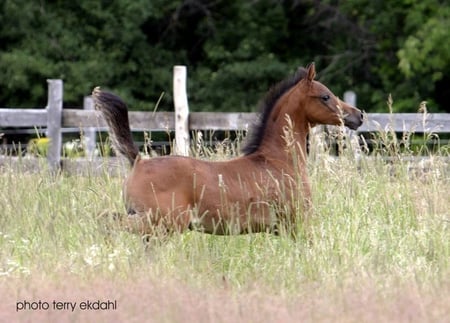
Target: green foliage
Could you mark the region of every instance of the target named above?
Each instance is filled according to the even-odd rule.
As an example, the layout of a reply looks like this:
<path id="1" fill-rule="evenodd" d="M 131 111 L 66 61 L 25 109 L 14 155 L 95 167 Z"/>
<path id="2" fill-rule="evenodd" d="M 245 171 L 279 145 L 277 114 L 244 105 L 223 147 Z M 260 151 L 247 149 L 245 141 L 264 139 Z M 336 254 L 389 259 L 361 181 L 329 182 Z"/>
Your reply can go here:
<path id="1" fill-rule="evenodd" d="M 30 140 L 27 146 L 27 153 L 38 157 L 46 157 L 47 155 L 50 141 L 49 138 L 34 138 Z"/>
<path id="2" fill-rule="evenodd" d="M 83 95 L 89 94 L 95 85 L 102 85 L 106 87 L 119 87 L 130 79 L 143 76 L 141 66 L 146 63 L 139 58 L 144 55 L 146 38 L 139 28 L 146 16 L 149 6 L 146 1 L 120 1 L 112 3 L 91 1 L 44 3 L 36 3 L 32 4 L 27 1 L 5 1 L 1 21 L 22 21 L 21 24 L 2 29 L 1 38 L 6 46 L 0 53 L 0 70 L 3 77 L 0 81 L 10 92 L 4 93 L 1 101 L 7 100 L 8 105 L 31 105 L 39 103 L 45 105 L 46 78 L 62 78 L 65 83 L 65 101 L 69 104 L 80 104 Z M 119 90 L 127 99 L 131 99 L 131 88 L 126 87 Z"/>
<path id="3" fill-rule="evenodd" d="M 397 52 L 400 60 L 399 65 L 402 72 L 408 77 L 431 75 L 425 78 L 429 81 L 436 81 L 442 79 L 445 70 L 449 68 L 450 64 L 450 42 L 448 41 L 450 26 L 450 8 L 443 7 L 438 9 L 436 16 L 429 17 L 414 33 L 407 38 L 402 49 Z"/>
<path id="4" fill-rule="evenodd" d="M 368 111 L 384 111 L 387 94 L 392 93 L 399 111 L 415 111 L 421 101 L 427 100 L 432 111 L 443 110 L 450 104 L 442 89 L 449 88 L 450 48 L 447 39 L 450 17 L 450 5 L 438 0 L 406 0 L 391 2 L 356 0 L 342 2 L 330 1 L 283 1 L 271 0 L 243 1 L 119 0 L 111 2 L 86 0 L 71 2 L 57 1 L 39 2 L 4 0 L 1 5 L 0 18 L 2 25 L 0 32 L 0 78 L 0 106 L 41 106 L 46 104 L 46 78 L 63 78 L 65 87 L 65 106 L 81 105 L 82 98 L 98 85 L 113 90 L 123 97 L 133 109 L 152 110 L 162 92 L 166 93 L 158 109 L 172 111 L 172 66 L 179 64 L 187 65 L 189 74 L 188 84 L 190 105 L 193 110 L 232 111 L 244 111 L 253 110 L 260 97 L 275 83 L 302 65 L 315 61 L 318 67 L 320 79 L 339 95 L 350 88 L 358 93 L 358 105 Z"/>

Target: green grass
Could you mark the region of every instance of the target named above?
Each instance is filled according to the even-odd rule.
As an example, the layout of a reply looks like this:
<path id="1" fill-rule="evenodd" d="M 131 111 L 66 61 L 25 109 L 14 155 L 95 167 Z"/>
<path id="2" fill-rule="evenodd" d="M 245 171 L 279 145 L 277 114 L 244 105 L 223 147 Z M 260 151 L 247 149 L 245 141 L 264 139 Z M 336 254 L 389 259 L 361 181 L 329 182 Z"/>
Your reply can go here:
<path id="1" fill-rule="evenodd" d="M 330 302 L 333 315 L 310 314 L 305 317 L 312 320 L 342 317 L 342 299 L 352 292 L 372 295 L 369 302 L 389 307 L 386 298 L 413 290 L 419 295 L 428 295 L 426 302 L 447 299 L 450 292 L 450 206 L 450 172 L 448 164 L 437 159 L 431 160 L 426 166 L 399 161 L 387 163 L 379 159 L 363 157 L 359 162 L 348 154 L 337 159 L 319 152 L 310 164 L 310 176 L 314 202 L 314 218 L 311 223 L 312 242 L 308 243 L 302 238 L 294 241 L 287 237 L 258 234 L 229 237 L 212 236 L 193 232 L 175 235 L 146 251 L 139 237 L 107 227 L 96 215 L 107 209 L 122 211 L 121 190 L 122 178 L 109 176 L 106 172 L 99 177 L 83 177 L 63 175 L 54 176 L 45 171 L 38 174 L 15 172 L 6 168 L 0 172 L 0 281 L 9 282 L 19 297 L 31 281 L 35 280 L 58 285 L 67 280 L 72 284 L 102 280 L 120 282 L 127 284 L 145 278 L 159 282 L 176 282 L 195 290 L 210 290 L 213 294 L 224 290 L 239 301 L 251 290 L 258 298 L 279 297 L 283 300 L 294 298 L 319 304 L 324 294 Z M 446 302 L 439 303 L 436 313 L 423 319 L 438 318 L 450 309 Z M 165 321 L 179 321 L 176 315 Z M 136 293 L 141 287 L 135 287 L 129 293 Z M 383 312 L 372 309 L 375 316 Z"/>

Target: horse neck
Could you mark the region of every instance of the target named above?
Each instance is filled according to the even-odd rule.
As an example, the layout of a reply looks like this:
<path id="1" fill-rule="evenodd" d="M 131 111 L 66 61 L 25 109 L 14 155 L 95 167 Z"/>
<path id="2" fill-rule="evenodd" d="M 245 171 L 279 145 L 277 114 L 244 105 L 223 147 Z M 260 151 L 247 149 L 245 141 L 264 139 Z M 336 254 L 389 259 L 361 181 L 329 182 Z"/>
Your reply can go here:
<path id="1" fill-rule="evenodd" d="M 260 150 L 270 159 L 282 160 L 287 164 L 295 168 L 297 162 L 303 165 L 306 163 L 307 149 L 307 137 L 310 126 L 305 117 L 302 109 L 297 106 L 293 106 L 291 102 L 299 102 L 295 100 L 291 100 L 287 97 L 283 97 L 274 109 L 274 111 L 270 117 L 268 122 L 263 140 L 260 146 Z"/>

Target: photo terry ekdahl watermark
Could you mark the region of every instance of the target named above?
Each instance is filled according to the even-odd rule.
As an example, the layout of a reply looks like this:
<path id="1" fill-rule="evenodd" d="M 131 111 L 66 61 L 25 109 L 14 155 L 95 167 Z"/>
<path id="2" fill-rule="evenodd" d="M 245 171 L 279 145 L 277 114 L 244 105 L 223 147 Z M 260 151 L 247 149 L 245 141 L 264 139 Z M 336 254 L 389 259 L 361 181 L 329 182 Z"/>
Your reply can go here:
<path id="1" fill-rule="evenodd" d="M 16 302 L 16 312 L 25 311 L 67 311 L 74 312 L 75 310 L 88 311 L 98 311 L 117 310 L 117 300 L 85 300 L 80 302 L 72 301 L 57 301 L 59 300 L 45 301 L 40 300 L 34 301 L 23 300 Z"/>

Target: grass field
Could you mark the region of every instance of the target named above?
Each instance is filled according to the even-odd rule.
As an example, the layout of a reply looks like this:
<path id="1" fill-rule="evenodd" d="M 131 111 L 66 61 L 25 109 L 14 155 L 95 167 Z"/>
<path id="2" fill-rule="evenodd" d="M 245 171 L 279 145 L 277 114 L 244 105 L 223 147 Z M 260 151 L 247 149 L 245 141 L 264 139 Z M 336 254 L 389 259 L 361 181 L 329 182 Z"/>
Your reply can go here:
<path id="1" fill-rule="evenodd" d="M 96 177 L 52 176 L 46 171 L 36 174 L 2 169 L 0 175 L 0 322 L 108 322 L 112 321 L 141 322 L 436 322 L 450 322 L 450 167 L 444 159 L 432 158 L 425 163 L 411 163 L 398 160 L 390 163 L 374 158 L 355 159 L 350 153 L 337 159 L 319 151 L 309 165 L 315 216 L 311 224 L 312 242 L 262 234 L 227 237 L 211 236 L 193 232 L 178 234 L 146 251 L 139 237 L 123 232 L 109 229 L 95 216 L 105 210 L 123 210 L 121 198 L 121 178 L 105 174 Z"/>

